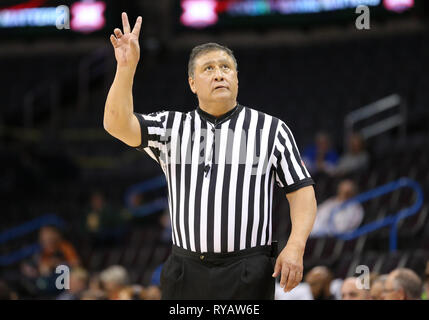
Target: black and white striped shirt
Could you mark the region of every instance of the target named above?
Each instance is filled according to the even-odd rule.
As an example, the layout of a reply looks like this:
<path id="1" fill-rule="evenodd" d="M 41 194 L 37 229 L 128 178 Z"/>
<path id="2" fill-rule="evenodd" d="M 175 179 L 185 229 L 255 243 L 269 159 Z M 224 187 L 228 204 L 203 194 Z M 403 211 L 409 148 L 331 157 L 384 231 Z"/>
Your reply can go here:
<path id="1" fill-rule="evenodd" d="M 277 118 L 245 106 L 239 104 L 231 110 L 217 118 L 198 108 L 190 112 L 162 111 L 146 114 L 134 113 L 141 124 L 142 144 L 136 149 L 144 151 L 160 165 L 167 179 L 169 208 L 172 228 L 172 240 L 174 245 L 196 252 L 229 252 L 272 243 L 272 202 L 274 182 L 287 193 L 294 191 L 305 186 L 312 185 L 313 181 L 303 163 L 291 132 L 284 122 Z"/>

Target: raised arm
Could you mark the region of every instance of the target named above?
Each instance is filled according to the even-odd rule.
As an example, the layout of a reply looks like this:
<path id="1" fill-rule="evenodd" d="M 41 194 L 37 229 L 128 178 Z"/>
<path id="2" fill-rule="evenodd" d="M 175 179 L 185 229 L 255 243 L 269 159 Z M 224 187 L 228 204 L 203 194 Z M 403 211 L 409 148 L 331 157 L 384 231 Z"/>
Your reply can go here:
<path id="1" fill-rule="evenodd" d="M 131 31 L 127 15 L 124 11 L 122 14 L 123 32 L 117 27 L 114 31 L 114 35 L 110 35 L 110 40 L 113 46 L 117 63 L 116 74 L 106 100 L 103 124 L 105 129 L 108 133 L 132 147 L 140 146 L 141 141 L 141 129 L 138 121 L 133 112 L 133 105 L 132 88 L 135 71 L 140 57 L 140 50 L 138 40 L 142 22 L 142 18 L 139 16 L 132 31 Z"/>

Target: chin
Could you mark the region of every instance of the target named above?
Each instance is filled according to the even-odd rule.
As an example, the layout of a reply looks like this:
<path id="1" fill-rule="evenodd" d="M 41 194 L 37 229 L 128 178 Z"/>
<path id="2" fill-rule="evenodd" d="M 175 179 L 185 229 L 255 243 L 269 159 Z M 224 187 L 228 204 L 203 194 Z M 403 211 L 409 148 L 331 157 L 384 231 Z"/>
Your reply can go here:
<path id="1" fill-rule="evenodd" d="M 230 92 L 219 92 L 212 95 L 212 96 L 214 100 L 229 100 L 233 99 L 233 97 Z"/>

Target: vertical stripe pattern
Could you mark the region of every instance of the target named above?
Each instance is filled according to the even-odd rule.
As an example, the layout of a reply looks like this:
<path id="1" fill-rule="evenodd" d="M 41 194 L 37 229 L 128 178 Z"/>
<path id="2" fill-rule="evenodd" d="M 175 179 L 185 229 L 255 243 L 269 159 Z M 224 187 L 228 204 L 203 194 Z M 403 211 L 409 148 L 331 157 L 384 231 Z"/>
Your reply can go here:
<path id="1" fill-rule="evenodd" d="M 149 114 L 134 113 L 141 124 L 142 142 L 137 149 L 145 152 L 160 165 L 167 179 L 169 209 L 172 226 L 172 240 L 175 245 L 194 252 L 230 252 L 272 243 L 272 200 L 274 183 L 288 193 L 314 183 L 303 163 L 292 133 L 283 121 L 267 114 L 238 104 L 233 110 L 218 118 L 209 115 L 199 108 L 186 113 L 174 111 L 161 111 Z"/>

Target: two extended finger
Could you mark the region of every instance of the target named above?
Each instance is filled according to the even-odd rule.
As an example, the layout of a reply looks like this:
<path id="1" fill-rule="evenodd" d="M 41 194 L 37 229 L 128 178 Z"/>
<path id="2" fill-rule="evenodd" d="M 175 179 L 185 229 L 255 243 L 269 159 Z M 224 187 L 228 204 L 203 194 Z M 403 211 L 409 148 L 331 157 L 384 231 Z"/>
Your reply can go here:
<path id="1" fill-rule="evenodd" d="M 132 31 L 133 34 L 137 37 L 138 37 L 141 29 L 142 19 L 142 18 L 143 17 L 139 16 L 136 21 L 135 25 Z"/>
<path id="2" fill-rule="evenodd" d="M 112 44 L 115 48 L 118 46 L 118 39 L 119 39 L 125 34 L 130 32 L 130 27 L 127 15 L 124 11 L 122 14 L 122 18 L 124 34 L 119 28 L 114 28 L 114 32 L 115 33 L 110 36 L 110 40 Z M 136 37 L 138 37 L 141 29 L 142 20 L 142 16 L 139 16 L 133 29 L 132 32 Z"/>
<path id="3" fill-rule="evenodd" d="M 125 33 L 130 33 L 130 27 L 128 17 L 126 13 L 127 12 L 122 12 L 122 21 L 124 33 L 127 34 Z"/>
<path id="4" fill-rule="evenodd" d="M 131 30 L 127 14 L 124 11 L 122 14 L 122 19 L 124 34 L 130 33 L 131 32 L 138 37 L 141 29 L 142 19 L 141 15 L 137 18 L 136 22 L 132 31 Z"/>

